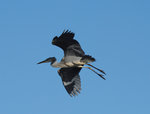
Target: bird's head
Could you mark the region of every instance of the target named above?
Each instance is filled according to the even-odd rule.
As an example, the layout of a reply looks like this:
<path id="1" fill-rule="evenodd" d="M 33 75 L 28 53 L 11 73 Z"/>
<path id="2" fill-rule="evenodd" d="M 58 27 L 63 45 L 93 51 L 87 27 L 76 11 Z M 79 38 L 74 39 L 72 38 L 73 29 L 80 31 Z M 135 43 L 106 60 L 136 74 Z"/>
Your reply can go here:
<path id="1" fill-rule="evenodd" d="M 51 62 L 52 63 L 56 61 L 56 58 L 54 57 L 50 57 L 45 60 L 38 63 L 36 64 L 47 63 Z"/>

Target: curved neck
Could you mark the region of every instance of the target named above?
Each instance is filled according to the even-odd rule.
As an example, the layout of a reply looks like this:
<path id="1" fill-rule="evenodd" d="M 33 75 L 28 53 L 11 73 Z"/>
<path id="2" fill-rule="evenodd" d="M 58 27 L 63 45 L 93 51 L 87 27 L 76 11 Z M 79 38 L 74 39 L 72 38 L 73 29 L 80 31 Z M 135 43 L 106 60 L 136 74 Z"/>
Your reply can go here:
<path id="1" fill-rule="evenodd" d="M 57 63 L 56 58 L 51 61 L 51 65 L 53 66 L 53 64 Z"/>
<path id="2" fill-rule="evenodd" d="M 51 62 L 51 66 L 54 67 L 59 67 L 58 63 L 59 64 L 55 59 L 55 61 Z"/>
<path id="3" fill-rule="evenodd" d="M 54 67 L 58 68 L 67 67 L 62 63 L 64 62 L 60 62 L 60 63 L 55 60 L 56 61 L 51 62 L 51 66 Z"/>

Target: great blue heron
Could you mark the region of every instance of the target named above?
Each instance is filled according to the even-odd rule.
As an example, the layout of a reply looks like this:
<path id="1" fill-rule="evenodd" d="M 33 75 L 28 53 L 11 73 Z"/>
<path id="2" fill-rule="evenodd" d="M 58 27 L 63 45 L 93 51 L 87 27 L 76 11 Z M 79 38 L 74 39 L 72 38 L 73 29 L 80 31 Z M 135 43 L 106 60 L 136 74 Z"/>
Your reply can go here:
<path id="1" fill-rule="evenodd" d="M 43 63 L 47 63 L 51 62 L 51 66 L 54 67 L 60 68 L 58 71 L 58 73 L 60 76 L 62 80 L 64 86 L 66 90 L 69 94 L 71 96 L 79 95 L 77 94 L 80 93 L 81 87 L 81 83 L 79 73 L 82 68 L 87 68 L 91 70 L 97 74 L 102 78 L 105 80 L 105 79 L 102 74 L 97 73 L 96 71 L 91 68 L 92 67 L 104 74 L 106 73 L 102 70 L 97 68 L 90 64 L 88 63 L 90 62 L 94 62 L 95 60 L 94 58 L 88 55 L 85 55 L 85 54 L 77 40 L 74 39 L 74 35 L 76 35 L 72 32 L 67 30 L 68 31 L 64 31 L 59 37 L 55 36 L 52 41 L 52 44 L 57 46 L 63 49 L 64 53 L 64 57 L 62 59 L 59 63 L 57 62 L 55 57 L 51 57 L 45 60 L 38 63 L 39 64 Z M 88 65 L 88 66 L 84 66 L 84 65 Z M 88 67 L 89 65 L 91 67 Z"/>

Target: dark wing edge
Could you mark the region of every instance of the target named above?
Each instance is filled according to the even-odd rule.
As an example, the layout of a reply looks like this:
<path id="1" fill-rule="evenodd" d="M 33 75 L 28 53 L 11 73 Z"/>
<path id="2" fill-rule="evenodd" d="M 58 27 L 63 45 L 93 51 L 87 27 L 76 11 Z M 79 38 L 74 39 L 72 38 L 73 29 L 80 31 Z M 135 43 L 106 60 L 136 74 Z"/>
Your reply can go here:
<path id="1" fill-rule="evenodd" d="M 81 88 L 81 82 L 80 78 L 79 73 L 81 69 L 82 68 L 72 67 L 70 68 L 60 68 L 62 69 L 58 70 L 58 74 L 59 74 L 62 80 L 62 82 L 66 90 L 71 97 L 74 96 L 78 95 L 79 92 L 80 94 Z"/>
<path id="2" fill-rule="evenodd" d="M 53 38 L 55 39 L 52 40 L 52 44 L 57 46 L 64 50 L 64 54 L 65 56 L 69 56 L 72 55 L 70 56 L 74 55 L 79 56 L 83 56 L 84 54 L 84 52 L 81 47 L 78 41 L 74 39 L 75 34 L 72 32 L 68 30 L 65 31 L 64 29 L 64 31 L 58 38 L 57 36 Z"/>
<path id="3" fill-rule="evenodd" d="M 68 30 L 64 30 L 63 33 L 58 37 L 61 39 L 65 38 L 69 38 L 73 39 L 75 35 L 74 33 Z"/>

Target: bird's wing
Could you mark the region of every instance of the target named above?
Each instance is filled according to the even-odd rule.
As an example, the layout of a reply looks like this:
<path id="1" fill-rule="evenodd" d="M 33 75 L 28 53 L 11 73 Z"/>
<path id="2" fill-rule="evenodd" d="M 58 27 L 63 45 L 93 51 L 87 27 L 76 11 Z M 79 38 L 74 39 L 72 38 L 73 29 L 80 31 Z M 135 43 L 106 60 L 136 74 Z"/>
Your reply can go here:
<path id="1" fill-rule="evenodd" d="M 62 80 L 64 86 L 69 95 L 72 96 L 78 95 L 79 92 L 80 94 L 81 87 L 81 83 L 79 73 L 81 69 L 82 68 L 75 67 L 71 67 L 69 68 L 60 68 L 62 69 L 58 70 L 58 74 L 59 74 Z"/>
<path id="2" fill-rule="evenodd" d="M 64 31 L 58 38 L 57 36 L 53 38 L 55 39 L 52 40 L 52 44 L 57 46 L 63 49 L 64 51 L 64 55 L 67 56 L 75 56 L 73 55 L 78 56 L 80 57 L 84 55 L 84 52 L 81 47 L 78 41 L 74 39 L 74 35 L 76 35 L 72 32 L 67 30 L 68 31 Z"/>

